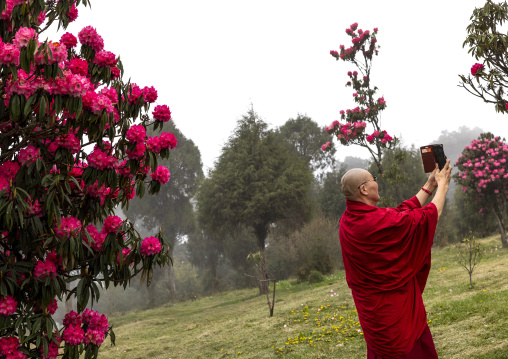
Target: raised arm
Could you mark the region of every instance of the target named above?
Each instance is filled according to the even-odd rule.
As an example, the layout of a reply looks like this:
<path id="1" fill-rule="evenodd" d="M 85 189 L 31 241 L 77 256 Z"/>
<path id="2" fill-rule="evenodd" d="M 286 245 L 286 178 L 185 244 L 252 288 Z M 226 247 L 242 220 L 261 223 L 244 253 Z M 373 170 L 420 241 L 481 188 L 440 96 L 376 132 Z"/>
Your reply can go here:
<path id="1" fill-rule="evenodd" d="M 451 172 L 452 168 L 449 164 L 451 160 L 448 160 L 442 170 L 437 169 L 435 175 L 435 179 L 438 185 L 436 193 L 432 201 L 430 202 L 434 203 L 438 211 L 438 218 L 439 218 L 443 210 L 445 202 L 447 192 L 449 188 L 449 183 L 451 179 Z"/>
<path id="2" fill-rule="evenodd" d="M 436 171 L 439 171 L 438 166 L 436 163 L 436 167 L 434 170 L 430 175 L 422 190 L 419 191 L 416 195 L 417 198 L 420 203 L 420 206 L 423 206 L 427 201 L 438 186 L 435 176 L 436 175 Z"/>

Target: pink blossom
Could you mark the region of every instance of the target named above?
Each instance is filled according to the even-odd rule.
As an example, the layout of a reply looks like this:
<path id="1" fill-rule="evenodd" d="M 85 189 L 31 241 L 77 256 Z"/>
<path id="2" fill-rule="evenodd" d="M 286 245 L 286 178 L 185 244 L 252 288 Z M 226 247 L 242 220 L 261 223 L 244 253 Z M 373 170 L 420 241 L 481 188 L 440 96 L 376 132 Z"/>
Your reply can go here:
<path id="1" fill-rule="evenodd" d="M 131 249 L 127 248 L 123 248 L 121 253 L 122 253 L 123 262 L 121 263 L 123 264 L 125 263 L 127 258 L 131 253 Z M 120 253 L 118 253 L 117 256 L 117 263 L 120 264 Z"/>
<path id="2" fill-rule="evenodd" d="M 329 142 L 327 142 L 321 146 L 321 149 L 324 151 L 328 150 L 328 149 L 331 145 L 331 143 Z"/>
<path id="3" fill-rule="evenodd" d="M 69 17 L 69 22 L 72 22 L 76 20 L 78 16 L 78 10 L 76 7 L 76 6 L 75 2 L 73 2 L 70 8 L 68 14 L 67 12 L 68 19 Z"/>
<path id="4" fill-rule="evenodd" d="M 15 45 L 7 43 L 4 43 L 0 44 L 0 65 L 14 65 L 19 66 L 19 62 L 20 52 L 18 48 Z"/>
<path id="5" fill-rule="evenodd" d="M 81 221 L 74 217 L 70 216 L 61 218 L 61 222 L 59 227 L 56 223 L 55 226 L 55 232 L 58 237 L 64 240 L 76 235 L 81 231 Z"/>
<path id="6" fill-rule="evenodd" d="M 144 142 L 144 141 L 146 137 L 146 131 L 143 125 L 132 125 L 126 133 L 126 138 L 129 142 L 133 143 Z"/>
<path id="7" fill-rule="evenodd" d="M 38 36 L 35 30 L 31 28 L 24 27 L 20 27 L 18 31 L 16 32 L 15 37 L 13 41 L 13 44 L 19 49 L 23 48 L 28 46 L 29 41 L 33 39 L 37 42 L 38 40 Z"/>
<path id="8" fill-rule="evenodd" d="M 169 170 L 166 167 L 162 166 L 158 166 L 155 172 L 154 171 L 151 175 L 152 180 L 154 180 L 159 182 L 162 184 L 168 183 L 170 176 Z"/>
<path id="9" fill-rule="evenodd" d="M 88 156 L 87 161 L 90 166 L 100 170 L 113 169 L 117 163 L 117 158 L 109 155 L 101 150 L 100 148 L 96 146 L 93 152 Z"/>
<path id="10" fill-rule="evenodd" d="M 128 97 L 128 103 L 133 104 L 137 102 L 139 98 L 143 95 L 143 91 L 141 89 L 137 84 L 133 83 L 132 82 Z"/>
<path id="11" fill-rule="evenodd" d="M 471 74 L 474 76 L 479 76 L 478 72 L 479 72 L 483 71 L 484 65 L 477 63 L 475 63 L 471 68 Z"/>
<path id="12" fill-rule="evenodd" d="M 77 38 L 72 34 L 68 32 L 64 34 L 63 34 L 60 40 L 60 44 L 61 43 L 68 49 L 74 48 L 77 44 Z"/>
<path id="13" fill-rule="evenodd" d="M 126 151 L 127 157 L 130 159 L 139 159 L 143 157 L 146 150 L 146 147 L 144 143 L 140 142 L 135 144 L 134 148 L 128 149 Z"/>
<path id="14" fill-rule="evenodd" d="M 372 135 L 370 135 L 366 137 L 366 140 L 370 143 L 372 143 L 374 140 L 374 136 Z"/>
<path id="15" fill-rule="evenodd" d="M 102 38 L 93 27 L 87 26 L 78 33 L 78 37 L 81 44 L 91 47 L 96 53 L 104 49 L 104 43 Z"/>
<path id="16" fill-rule="evenodd" d="M 8 180 L 13 179 L 14 179 L 16 175 L 20 168 L 20 165 L 16 162 L 11 161 L 7 161 L 0 165 L 0 175 L 2 175 L 8 179 Z"/>
<path id="17" fill-rule="evenodd" d="M 41 26 L 44 22 L 46 18 L 46 14 L 44 10 L 40 12 L 37 18 L 38 25 Z"/>
<path id="18" fill-rule="evenodd" d="M 4 296 L 6 297 L 0 297 L 0 316 L 9 316 L 15 313 L 17 308 L 18 303 L 17 302 L 12 296 L 8 295 Z"/>
<path id="19" fill-rule="evenodd" d="M 158 96 L 157 92 L 153 86 L 151 87 L 144 87 L 143 90 L 143 96 L 146 102 L 151 103 L 155 102 L 156 101 Z"/>
<path id="20" fill-rule="evenodd" d="M 107 67 L 111 67 L 116 66 L 117 62 L 116 57 L 112 52 L 106 51 L 101 51 L 97 53 L 96 54 L 94 60 L 94 64 L 97 64 L 98 66 Z"/>
<path id="21" fill-rule="evenodd" d="M 159 153 L 161 150 L 160 138 L 158 137 L 149 137 L 146 142 L 146 145 L 147 149 L 156 153 Z"/>
<path id="22" fill-rule="evenodd" d="M 35 63 L 38 65 L 47 65 L 64 61 L 67 57 L 67 50 L 65 45 L 58 43 L 54 43 L 48 40 L 47 45 L 42 51 L 38 51 L 35 56 Z"/>
<path id="23" fill-rule="evenodd" d="M 72 346 L 74 345 L 78 345 L 82 343 L 84 339 L 84 330 L 78 325 L 70 325 L 64 330 L 63 334 L 63 338 L 66 343 L 67 344 Z"/>
<path id="24" fill-rule="evenodd" d="M 146 237 L 143 241 L 141 245 L 141 255 L 145 257 L 154 255 L 160 252 L 161 250 L 161 244 L 159 240 L 155 237 L 151 236 L 150 237 Z"/>
<path id="25" fill-rule="evenodd" d="M 116 216 L 108 216 L 104 221 L 103 230 L 102 228 L 102 233 L 106 234 L 113 233 L 117 233 L 118 229 L 122 226 L 123 222 L 123 221 L 120 217 Z"/>
<path id="26" fill-rule="evenodd" d="M 159 105 L 155 107 L 153 112 L 152 113 L 154 119 L 160 121 L 164 122 L 168 122 L 171 118 L 171 112 L 168 106 L 166 105 Z"/>
<path id="27" fill-rule="evenodd" d="M 78 313 L 74 311 L 70 311 L 70 312 L 66 314 L 63 320 L 63 325 L 66 326 L 73 325 L 77 326 L 81 326 L 83 318 L 82 320 L 82 318 Z"/>
<path id="28" fill-rule="evenodd" d="M 18 157 L 18 161 L 21 165 L 28 164 L 28 165 L 35 161 L 38 158 L 40 158 L 40 149 L 36 148 L 30 145 L 25 148 L 20 150 Z"/>
<path id="29" fill-rule="evenodd" d="M 83 76 L 87 76 L 88 72 L 88 63 L 86 60 L 78 58 L 73 58 L 72 60 L 66 63 L 67 68 L 74 74 L 78 74 Z"/>
<path id="30" fill-rule="evenodd" d="M 0 354 L 6 356 L 15 352 L 16 352 L 20 345 L 19 340 L 17 337 L 12 336 L 6 337 L 8 336 L 3 336 L 5 337 L 0 338 Z"/>
<path id="31" fill-rule="evenodd" d="M 39 260 L 36 265 L 34 271 L 34 276 L 42 279 L 56 274 L 56 265 L 51 261 L 45 261 Z"/>
<path id="32" fill-rule="evenodd" d="M 56 314 L 55 313 L 58 308 L 58 304 L 56 299 L 53 300 L 53 301 L 48 304 L 47 309 L 47 313 L 50 315 Z"/>
<path id="33" fill-rule="evenodd" d="M 105 338 L 105 334 L 101 331 L 97 330 L 88 329 L 85 335 L 85 336 L 84 340 L 86 345 L 93 344 L 93 345 L 100 346 L 103 342 Z"/>
<path id="34" fill-rule="evenodd" d="M 162 149 L 167 149 L 165 148 L 174 149 L 177 145 L 177 140 L 173 134 L 168 132 L 165 132 L 160 135 L 160 145 Z"/>

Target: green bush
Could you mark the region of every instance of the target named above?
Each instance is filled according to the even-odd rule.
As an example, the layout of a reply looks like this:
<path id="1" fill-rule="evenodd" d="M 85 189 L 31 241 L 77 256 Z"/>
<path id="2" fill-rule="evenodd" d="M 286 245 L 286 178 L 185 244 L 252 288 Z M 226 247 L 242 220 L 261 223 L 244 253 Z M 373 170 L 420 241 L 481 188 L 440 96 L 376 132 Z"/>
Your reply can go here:
<path id="1" fill-rule="evenodd" d="M 323 282 L 325 278 L 324 277 L 322 273 L 316 270 L 312 270 L 309 275 L 308 278 L 308 280 L 309 284 L 313 284 Z"/>

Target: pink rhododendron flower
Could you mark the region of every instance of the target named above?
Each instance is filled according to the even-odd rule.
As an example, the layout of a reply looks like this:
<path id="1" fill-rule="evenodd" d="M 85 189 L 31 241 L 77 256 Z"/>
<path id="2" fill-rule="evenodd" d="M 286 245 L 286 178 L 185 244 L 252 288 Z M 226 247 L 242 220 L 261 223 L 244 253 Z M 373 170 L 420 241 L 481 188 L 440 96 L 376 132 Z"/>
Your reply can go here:
<path id="1" fill-rule="evenodd" d="M 144 142 L 144 141 L 146 137 L 146 129 L 141 125 L 133 125 L 127 130 L 126 134 L 126 138 L 129 142 L 133 143 Z"/>
<path id="2" fill-rule="evenodd" d="M 33 39 L 37 41 L 38 40 L 38 36 L 35 30 L 31 28 L 24 27 L 20 27 L 15 36 L 13 43 L 18 49 L 20 49 L 24 47 L 27 47 L 30 40 Z"/>
<path id="3" fill-rule="evenodd" d="M 46 309 L 47 309 L 47 313 L 50 315 L 53 315 L 56 311 L 58 308 L 58 304 L 56 298 L 51 302 L 49 303 Z"/>
<path id="4" fill-rule="evenodd" d="M 78 10 L 76 7 L 75 2 L 73 2 L 71 7 L 70 7 L 69 11 L 67 15 L 69 19 L 69 22 L 72 22 L 76 20 L 78 16 Z"/>
<path id="5" fill-rule="evenodd" d="M 102 232 L 103 233 L 107 234 L 112 233 L 116 233 L 123 223 L 123 221 L 120 217 L 116 216 L 108 216 L 104 221 Z"/>
<path id="6" fill-rule="evenodd" d="M 0 316 L 9 316 L 15 313 L 17 308 L 18 303 L 17 302 L 12 296 L 8 295 L 4 296 L 6 297 L 0 297 Z"/>
<path id="7" fill-rule="evenodd" d="M 151 236 L 150 237 L 146 237 L 143 241 L 141 245 L 141 255 L 145 257 L 154 255 L 160 252 L 161 250 L 161 244 L 159 240 L 155 237 Z"/>
<path id="8" fill-rule="evenodd" d="M 161 151 L 161 146 L 159 137 L 149 137 L 146 142 L 146 148 L 153 152 L 158 153 Z"/>
<path id="9" fill-rule="evenodd" d="M 77 326 L 81 326 L 82 322 L 82 318 L 78 313 L 74 311 L 70 311 L 70 312 L 66 314 L 63 321 L 63 325 L 66 326 L 74 325 Z"/>
<path id="10" fill-rule="evenodd" d="M 139 159 L 143 157 L 145 152 L 146 152 L 146 147 L 144 143 L 140 142 L 138 143 L 136 143 L 134 148 L 132 149 L 128 149 L 127 148 L 126 153 L 129 159 Z"/>
<path id="11" fill-rule="evenodd" d="M 96 53 L 104 49 L 104 42 L 102 38 L 93 27 L 87 26 L 78 33 L 78 37 L 81 44 L 91 47 Z"/>
<path id="12" fill-rule="evenodd" d="M 73 58 L 72 60 L 66 63 L 67 68 L 74 74 L 82 75 L 83 76 L 87 76 L 88 72 L 88 63 L 86 60 L 77 58 Z"/>
<path id="13" fill-rule="evenodd" d="M 321 146 L 321 149 L 324 151 L 328 150 L 328 149 L 331 145 L 331 143 L 329 142 L 327 142 Z"/>
<path id="14" fill-rule="evenodd" d="M 68 32 L 64 34 L 63 34 L 60 40 L 60 44 L 61 43 L 68 49 L 74 48 L 77 44 L 77 38 L 72 34 Z"/>
<path id="15" fill-rule="evenodd" d="M 0 338 L 0 355 L 2 355 L 6 356 L 15 352 L 16 352 L 20 345 L 18 337 L 10 336 L 9 337 L 5 336 L 5 337 Z"/>
<path id="16" fill-rule="evenodd" d="M 483 71 L 484 65 L 477 63 L 475 63 L 471 68 L 471 74 L 474 76 L 479 76 L 478 72 L 479 72 Z"/>
<path id="17" fill-rule="evenodd" d="M 106 51 L 102 50 L 104 51 L 97 52 L 94 59 L 94 64 L 97 64 L 98 66 L 107 67 L 112 67 L 116 66 L 117 62 L 116 57 L 112 52 Z"/>
<path id="18" fill-rule="evenodd" d="M 126 259 L 130 254 L 131 253 L 131 249 L 127 248 L 123 248 L 121 254 L 122 252 L 123 262 L 124 264 L 126 260 Z M 117 258 L 117 263 L 120 264 L 120 253 L 118 253 Z"/>
<path id="19" fill-rule="evenodd" d="M 19 66 L 19 62 L 20 52 L 18 48 L 15 45 L 7 43 L 4 43 L 0 44 L 0 65 L 12 65 Z"/>
<path id="20" fill-rule="evenodd" d="M 143 95 L 143 91 L 142 90 L 137 84 L 133 83 L 132 82 L 128 97 L 128 103 L 132 104 L 136 103 L 139 98 Z"/>
<path id="21" fill-rule="evenodd" d="M 41 26 L 44 22 L 46 18 L 46 14 L 44 10 L 40 12 L 37 18 L 38 22 L 38 25 Z"/>
<path id="22" fill-rule="evenodd" d="M 105 334 L 101 331 L 98 330 L 88 329 L 85 335 L 84 341 L 86 345 L 92 344 L 98 346 L 100 346 L 103 342 L 105 338 Z"/>
<path id="23" fill-rule="evenodd" d="M 40 151 L 39 149 L 34 147 L 30 145 L 25 148 L 20 150 L 18 157 L 18 162 L 22 165 L 26 164 L 28 165 L 30 164 L 38 158 L 40 158 Z"/>
<path id="24" fill-rule="evenodd" d="M 63 338 L 66 343 L 72 346 L 77 345 L 83 343 L 84 337 L 85 334 L 83 329 L 78 325 L 70 325 L 64 330 L 63 334 Z"/>
<path id="25" fill-rule="evenodd" d="M 67 57 L 67 50 L 64 44 L 56 43 L 49 41 L 47 43 L 47 48 L 41 51 L 36 53 L 35 58 L 35 63 L 38 65 L 47 65 L 64 61 Z"/>
<path id="26" fill-rule="evenodd" d="M 168 122 L 171 118 L 171 113 L 169 107 L 166 105 L 159 105 L 155 107 L 153 112 L 152 113 L 154 119 L 160 121 L 164 122 Z"/>
<path id="27" fill-rule="evenodd" d="M 45 261 L 39 260 L 36 265 L 34 271 L 34 276 L 41 279 L 51 276 L 56 274 L 56 265 L 51 261 Z"/>
<path id="28" fill-rule="evenodd" d="M 113 169 L 117 163 L 118 159 L 116 157 L 109 155 L 105 152 L 103 152 L 100 148 L 96 146 L 93 151 L 88 157 L 87 159 L 89 166 L 101 170 L 109 169 Z"/>
<path id="29" fill-rule="evenodd" d="M 166 167 L 162 166 L 158 166 L 155 172 L 154 171 L 151 175 L 152 180 L 154 180 L 159 182 L 162 184 L 168 183 L 170 176 L 169 170 Z"/>
<path id="30" fill-rule="evenodd" d="M 168 132 L 165 132 L 160 135 L 160 145 L 162 149 L 167 149 L 165 148 L 174 149 L 177 145 L 177 140 L 173 134 Z"/>
<path id="31" fill-rule="evenodd" d="M 62 239 L 67 239 L 72 236 L 76 236 L 81 230 L 82 224 L 81 226 L 81 221 L 74 217 L 70 216 L 61 218 L 61 222 L 59 227 L 56 223 L 55 226 L 55 232 L 58 237 Z"/>
<path id="32" fill-rule="evenodd" d="M 151 103 L 155 102 L 156 101 L 158 96 L 157 92 L 153 86 L 151 87 L 144 87 L 143 90 L 143 96 L 146 102 Z"/>

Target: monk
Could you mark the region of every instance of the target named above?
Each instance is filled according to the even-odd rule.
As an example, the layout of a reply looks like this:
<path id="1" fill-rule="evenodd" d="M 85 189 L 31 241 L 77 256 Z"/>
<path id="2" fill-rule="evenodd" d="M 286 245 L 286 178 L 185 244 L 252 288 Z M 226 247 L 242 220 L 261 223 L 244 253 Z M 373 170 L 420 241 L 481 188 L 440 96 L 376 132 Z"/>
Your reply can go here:
<path id="1" fill-rule="evenodd" d="M 340 221 L 339 235 L 347 283 L 351 290 L 367 346 L 367 359 L 433 359 L 438 357 L 428 325 L 422 297 L 431 265 L 431 248 L 438 220 L 442 212 L 451 177 L 451 167 L 448 161 L 441 171 L 437 166 L 421 190 L 412 198 L 403 202 L 396 208 L 379 208 L 375 206 L 380 199 L 376 179 L 368 171 L 361 169 L 351 169 L 341 179 L 342 191 L 346 198 L 347 207 Z M 436 189 L 434 197 L 429 204 L 424 205 Z"/>

